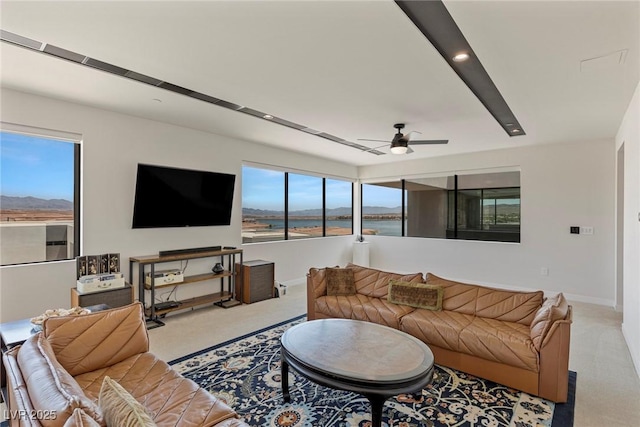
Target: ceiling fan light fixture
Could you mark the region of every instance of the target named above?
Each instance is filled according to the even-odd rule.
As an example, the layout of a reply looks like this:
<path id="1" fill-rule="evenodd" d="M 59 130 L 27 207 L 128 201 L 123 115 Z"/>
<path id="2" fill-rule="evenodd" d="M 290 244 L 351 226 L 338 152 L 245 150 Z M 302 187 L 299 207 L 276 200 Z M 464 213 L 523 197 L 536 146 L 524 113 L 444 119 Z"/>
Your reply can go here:
<path id="1" fill-rule="evenodd" d="M 407 152 L 408 148 L 409 147 L 403 146 L 396 146 L 391 148 L 390 150 L 392 154 L 404 154 Z"/>
<path id="2" fill-rule="evenodd" d="M 457 54 L 451 59 L 455 62 L 463 62 L 469 59 L 470 55 L 469 54 L 465 52 L 462 52 Z"/>

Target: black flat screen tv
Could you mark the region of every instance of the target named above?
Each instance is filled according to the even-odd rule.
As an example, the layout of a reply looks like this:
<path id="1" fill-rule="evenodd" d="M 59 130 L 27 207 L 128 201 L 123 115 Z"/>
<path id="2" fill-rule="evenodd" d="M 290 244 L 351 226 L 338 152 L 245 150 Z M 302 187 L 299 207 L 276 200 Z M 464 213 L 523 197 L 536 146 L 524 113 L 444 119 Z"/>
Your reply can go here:
<path id="1" fill-rule="evenodd" d="M 150 228 L 212 226 L 226 225 L 230 224 L 234 193 L 235 175 L 214 172 L 193 170 L 143 164 L 138 164 L 133 217 L 133 228 Z"/>

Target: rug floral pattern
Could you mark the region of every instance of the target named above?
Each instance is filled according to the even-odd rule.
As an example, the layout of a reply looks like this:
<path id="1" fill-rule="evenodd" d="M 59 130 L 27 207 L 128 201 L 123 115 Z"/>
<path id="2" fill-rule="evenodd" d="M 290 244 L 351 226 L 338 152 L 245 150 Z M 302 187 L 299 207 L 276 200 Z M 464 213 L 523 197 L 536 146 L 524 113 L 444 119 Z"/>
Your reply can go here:
<path id="1" fill-rule="evenodd" d="M 299 318 L 177 360 L 172 362 L 173 368 L 234 408 L 249 425 L 271 427 L 370 427 L 370 407 L 367 399 L 357 394 L 331 389 L 315 384 L 291 371 L 289 380 L 292 403 L 283 404 L 280 381 L 280 348 L 279 339 L 286 329 L 305 319 Z M 444 367 L 436 366 L 433 382 L 420 393 L 399 395 L 386 401 L 383 414 L 383 427 L 474 426 L 547 427 L 551 425 L 554 403 Z"/>

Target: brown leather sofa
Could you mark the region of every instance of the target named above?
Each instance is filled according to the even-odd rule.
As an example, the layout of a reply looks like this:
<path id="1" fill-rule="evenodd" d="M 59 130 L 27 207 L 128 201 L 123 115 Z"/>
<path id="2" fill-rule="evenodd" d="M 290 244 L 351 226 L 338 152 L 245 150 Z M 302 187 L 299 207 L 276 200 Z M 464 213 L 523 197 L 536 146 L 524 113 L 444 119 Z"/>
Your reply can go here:
<path id="1" fill-rule="evenodd" d="M 168 365 L 149 352 L 149 342 L 141 304 L 135 303 L 127 306 L 76 317 L 48 318 L 43 325 L 43 331 L 34 335 L 23 344 L 8 351 L 3 357 L 7 375 L 8 402 L 11 426 L 36 426 L 67 427 L 87 425 L 107 425 L 97 402 L 104 376 L 109 376 L 118 383 L 140 403 L 158 426 L 194 426 L 247 427 L 228 406 L 190 380 L 181 376 Z M 75 421 L 80 408 L 83 417 L 90 417 L 89 424 Z"/>
<path id="2" fill-rule="evenodd" d="M 561 294 L 545 299 L 542 291 L 520 292 L 496 289 L 446 280 L 429 273 L 424 280 L 421 273 L 403 275 L 350 264 L 346 267 L 353 270 L 356 288 L 355 295 L 328 296 L 325 269 L 311 268 L 307 276 L 307 315 L 309 320 L 327 318 L 347 318 L 378 323 L 404 331 L 420 339 L 428 345 L 434 354 L 436 363 L 505 385 L 556 402 L 566 402 L 568 389 L 568 365 L 572 309 Z M 391 279 L 409 282 L 422 282 L 443 287 L 442 310 L 436 311 L 391 303 L 386 299 Z"/>

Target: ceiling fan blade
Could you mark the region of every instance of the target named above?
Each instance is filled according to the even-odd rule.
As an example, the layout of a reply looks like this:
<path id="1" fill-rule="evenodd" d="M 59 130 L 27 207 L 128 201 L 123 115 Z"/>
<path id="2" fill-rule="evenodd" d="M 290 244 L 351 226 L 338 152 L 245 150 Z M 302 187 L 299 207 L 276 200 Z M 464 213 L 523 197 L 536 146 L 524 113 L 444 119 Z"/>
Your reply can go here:
<path id="1" fill-rule="evenodd" d="M 449 140 L 415 140 L 407 142 L 412 145 L 422 145 L 441 144 L 447 144 Z"/>
<path id="2" fill-rule="evenodd" d="M 380 142 L 384 142 L 389 143 L 391 142 L 387 140 L 371 139 L 356 139 L 359 141 L 365 141 Z"/>
<path id="3" fill-rule="evenodd" d="M 410 148 L 412 147 L 407 147 L 407 150 L 405 154 L 409 154 L 414 152 L 415 151 Z"/>
<path id="4" fill-rule="evenodd" d="M 411 139 L 413 136 L 413 134 L 422 134 L 421 132 L 415 131 L 411 131 L 407 133 L 406 133 L 403 138 L 404 139 L 408 141 L 411 141 Z"/>
<path id="5" fill-rule="evenodd" d="M 381 148 L 386 147 L 389 145 L 387 144 L 379 146 L 370 148 L 366 150 L 363 150 L 363 152 L 369 152 L 377 150 Z"/>

